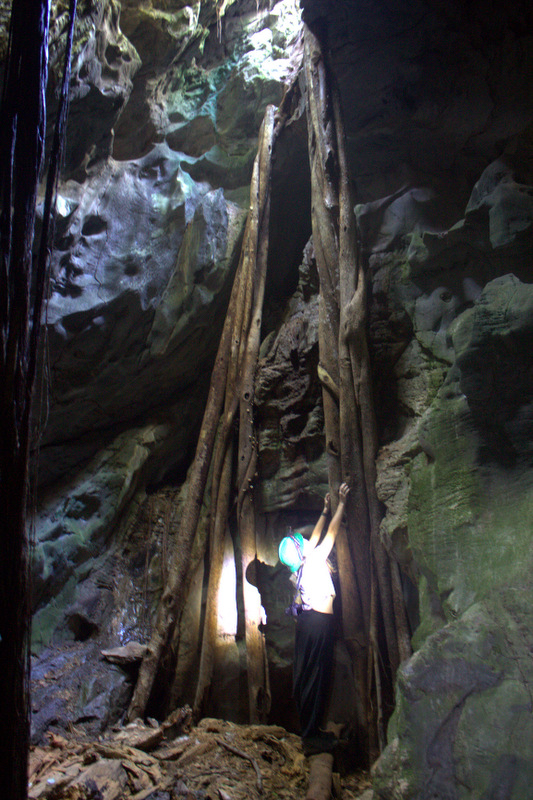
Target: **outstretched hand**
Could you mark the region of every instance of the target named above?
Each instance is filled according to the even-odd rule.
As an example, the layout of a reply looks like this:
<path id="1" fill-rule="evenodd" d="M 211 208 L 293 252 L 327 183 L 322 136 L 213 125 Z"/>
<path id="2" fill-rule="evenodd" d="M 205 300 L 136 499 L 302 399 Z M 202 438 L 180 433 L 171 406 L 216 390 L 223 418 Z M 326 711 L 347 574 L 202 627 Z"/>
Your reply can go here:
<path id="1" fill-rule="evenodd" d="M 331 506 L 331 500 L 330 493 L 327 493 L 324 498 L 324 507 L 323 511 L 327 514 L 330 510 Z"/>
<path id="2" fill-rule="evenodd" d="M 339 501 L 345 505 L 346 501 L 348 495 L 350 491 L 350 488 L 347 483 L 342 483 L 340 487 L 339 488 Z"/>

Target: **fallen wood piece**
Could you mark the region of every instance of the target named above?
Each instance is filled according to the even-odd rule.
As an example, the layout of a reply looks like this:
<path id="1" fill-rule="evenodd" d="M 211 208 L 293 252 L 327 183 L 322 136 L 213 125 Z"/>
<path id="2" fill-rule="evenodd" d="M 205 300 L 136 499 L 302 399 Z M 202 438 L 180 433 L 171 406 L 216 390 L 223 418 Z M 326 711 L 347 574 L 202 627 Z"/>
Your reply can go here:
<path id="1" fill-rule="evenodd" d="M 165 731 L 161 725 L 155 729 L 142 723 L 135 721 L 118 732 L 113 739 L 113 743 L 119 743 L 145 751 L 149 751 L 155 748 L 163 740 Z"/>
<path id="2" fill-rule="evenodd" d="M 102 650 L 101 654 L 105 659 L 111 663 L 119 665 L 129 664 L 142 661 L 147 649 L 147 646 L 133 641 L 126 645 L 106 650 Z"/>
<path id="3" fill-rule="evenodd" d="M 57 755 L 49 753 L 45 753 L 38 758 L 33 758 L 30 763 L 28 778 L 33 780 L 34 784 L 38 780 L 43 773 L 50 770 L 51 768 L 59 763 Z"/>
<path id="4" fill-rule="evenodd" d="M 223 790 L 222 789 L 218 789 L 218 792 L 220 800 L 231 800 L 230 795 L 228 794 Z"/>
<path id="5" fill-rule="evenodd" d="M 309 780 L 308 789 L 305 800 L 330 800 L 331 794 L 332 779 L 333 757 L 332 753 L 320 753 L 309 758 L 310 766 Z"/>
<path id="6" fill-rule="evenodd" d="M 215 746 L 215 740 L 211 739 L 199 743 L 187 750 L 178 758 L 176 763 L 181 767 L 193 762 L 201 755 L 205 754 Z"/>
<path id="7" fill-rule="evenodd" d="M 191 721 L 191 710 L 188 705 L 175 710 L 160 724 L 155 720 L 149 720 L 149 725 L 137 719 L 120 730 L 114 738 L 114 742 L 122 742 L 139 750 L 150 751 L 157 747 L 162 741 L 174 739 L 189 729 Z M 113 651 L 101 651 L 103 653 Z"/>
<path id="8" fill-rule="evenodd" d="M 109 743 L 95 743 L 94 748 L 97 753 L 107 759 L 126 760 L 132 761 L 137 764 L 148 766 L 158 764 L 157 759 L 142 750 L 129 746 L 117 746 L 111 742 Z"/>
<path id="9" fill-rule="evenodd" d="M 88 747 L 84 744 L 75 744 L 63 737 L 52 732 L 48 732 L 46 735 L 49 745 L 45 747 L 32 747 L 30 751 L 28 767 L 28 779 L 35 782 L 42 773 L 56 765 L 72 763 L 73 758 L 85 752 Z"/>
<path id="10" fill-rule="evenodd" d="M 162 775 L 159 764 L 158 763 L 150 765 L 144 765 L 142 768 L 145 773 L 151 778 L 154 783 L 158 783 L 161 779 Z"/>
<path id="11" fill-rule="evenodd" d="M 185 751 L 189 741 L 183 741 L 173 746 L 163 746 L 154 751 L 154 755 L 161 761 L 170 761 L 178 759 Z"/>
<path id="12" fill-rule="evenodd" d="M 129 774 L 129 781 L 133 792 L 139 792 L 149 788 L 154 789 L 154 785 L 147 773 L 141 768 L 133 762 L 128 760 L 122 760 L 121 763 L 123 767 Z"/>
<path id="13" fill-rule="evenodd" d="M 61 764 L 56 764 L 53 768 L 53 772 L 62 774 L 67 775 L 72 775 L 76 768 L 80 771 L 85 764 L 84 760 L 80 757 L 73 758 L 75 759 L 65 761 Z M 48 770 L 46 774 L 48 774 Z"/>
<path id="14" fill-rule="evenodd" d="M 82 766 L 78 760 L 76 763 L 65 768 L 55 767 L 51 770 L 47 771 L 36 780 L 31 783 L 29 787 L 28 796 L 29 800 L 45 800 L 49 797 L 57 795 L 59 791 L 70 784 L 72 780 L 78 776 L 82 770 Z"/>
<path id="15" fill-rule="evenodd" d="M 49 774 L 48 778 L 39 782 L 28 793 L 29 800 L 48 800 L 52 798 L 67 797 L 71 800 L 84 800 L 88 797 L 98 796 L 102 800 L 122 800 L 127 782 L 126 772 L 118 761 L 103 759 L 91 765 L 88 769 L 82 770 L 79 764 L 72 768 L 72 775 L 68 770 L 64 773 Z"/>
<path id="16" fill-rule="evenodd" d="M 94 787 L 96 787 L 101 796 L 102 800 L 123 800 L 127 783 L 127 775 L 119 761 L 103 759 L 93 764 L 76 779 L 75 785 L 80 785 L 87 788 L 87 795 L 90 791 L 94 793 Z"/>
<path id="17" fill-rule="evenodd" d="M 261 772 L 257 763 L 250 755 L 221 739 L 216 739 L 217 743 L 229 751 L 250 762 L 252 765 L 256 773 L 256 786 L 260 794 L 263 793 L 263 785 Z"/>

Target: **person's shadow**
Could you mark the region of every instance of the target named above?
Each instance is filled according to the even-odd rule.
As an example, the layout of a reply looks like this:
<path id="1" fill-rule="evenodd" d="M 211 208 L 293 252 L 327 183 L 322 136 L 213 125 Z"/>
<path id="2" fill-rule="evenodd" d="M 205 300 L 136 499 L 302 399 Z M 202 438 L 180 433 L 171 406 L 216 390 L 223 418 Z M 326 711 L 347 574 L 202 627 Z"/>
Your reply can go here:
<path id="1" fill-rule="evenodd" d="M 292 694 L 292 670 L 294 647 L 294 618 L 287 615 L 285 611 L 293 599 L 294 589 L 289 580 L 290 574 L 286 567 L 279 562 L 272 566 L 261 561 L 256 557 L 247 568 L 246 579 L 258 589 L 264 611 L 263 619 L 259 627 L 265 638 L 269 668 L 269 674 L 271 698 L 271 722 L 281 725 L 290 731 L 299 732 L 299 720 Z"/>
<path id="2" fill-rule="evenodd" d="M 248 566 L 246 573 L 246 579 L 257 588 L 260 594 L 262 606 L 264 610 L 264 617 L 260 625 L 260 630 L 268 637 L 269 633 L 276 629 L 280 622 L 285 623 L 286 618 L 285 611 L 292 599 L 293 589 L 289 581 L 289 572 L 280 562 L 272 566 L 261 561 L 256 557 Z"/>

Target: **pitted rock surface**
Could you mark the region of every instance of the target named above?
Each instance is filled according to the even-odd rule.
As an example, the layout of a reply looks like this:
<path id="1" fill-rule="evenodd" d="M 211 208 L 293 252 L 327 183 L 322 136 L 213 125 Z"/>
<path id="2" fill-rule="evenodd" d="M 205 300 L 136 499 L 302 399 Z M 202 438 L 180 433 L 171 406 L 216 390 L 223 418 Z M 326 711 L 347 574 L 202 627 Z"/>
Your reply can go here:
<path id="1" fill-rule="evenodd" d="M 532 779 L 522 743 L 532 740 L 527 708 L 533 680 L 527 654 L 531 624 L 526 587 L 530 572 L 532 387 L 531 302 L 533 239 L 533 24 L 529 2 L 482 2 L 302 0 L 303 18 L 326 31 L 331 66 L 339 85 L 361 248 L 369 274 L 369 335 L 380 438 L 377 465 L 383 541 L 403 567 L 416 655 L 402 667 L 389 744 L 375 775 L 379 798 L 525 798 Z M 96 638 L 105 650 L 148 636 L 164 573 L 163 543 L 178 531 L 179 491 L 191 461 L 247 210 L 249 180 L 264 106 L 279 103 L 302 55 L 296 3 L 229 2 L 218 26 L 215 3 L 181 5 L 172 12 L 162 3 L 109 0 L 82 5 L 74 60 L 68 147 L 59 198 L 43 371 L 50 393 L 40 450 L 41 493 L 37 511 L 35 561 L 36 641 L 42 647 L 54 636 L 88 654 Z M 260 459 L 256 485 L 262 593 L 272 612 L 266 633 L 277 698 L 288 689 L 292 640 L 287 627 L 273 622 L 284 601 L 275 560 L 277 540 L 288 526 L 311 526 L 328 482 L 317 368 L 317 286 L 311 270 L 311 217 L 306 127 L 302 96 L 295 99 L 291 123 L 278 142 L 274 167 L 271 245 L 256 405 Z M 176 681 L 187 702 L 194 687 L 202 588 L 202 539 L 193 560 Z M 240 652 L 234 634 L 220 633 L 219 672 L 226 679 L 212 706 L 224 713 L 242 706 Z M 83 715 L 102 723 L 106 697 L 122 695 L 123 681 L 91 687 Z M 64 22 L 61 9 L 53 21 L 51 95 L 57 83 L 61 51 L 58 36 Z M 126 559 L 110 581 L 109 567 L 119 552 Z M 44 730 L 46 713 L 35 722 Z"/>

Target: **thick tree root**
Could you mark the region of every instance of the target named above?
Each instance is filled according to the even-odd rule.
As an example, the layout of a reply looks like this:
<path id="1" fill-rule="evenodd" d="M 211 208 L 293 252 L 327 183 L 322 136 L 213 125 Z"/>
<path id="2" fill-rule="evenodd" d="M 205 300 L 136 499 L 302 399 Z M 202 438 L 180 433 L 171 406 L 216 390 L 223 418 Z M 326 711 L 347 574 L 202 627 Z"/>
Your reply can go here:
<path id="1" fill-rule="evenodd" d="M 409 639 L 405 612 L 402 603 L 397 565 L 391 563 L 378 534 L 382 511 L 377 497 L 375 464 L 379 441 L 373 393 L 371 364 L 367 341 L 367 316 L 366 277 L 358 243 L 338 91 L 329 74 L 327 59 L 319 39 L 310 28 L 306 28 L 304 38 L 309 154 L 311 174 L 313 242 L 320 282 L 319 377 L 323 386 L 324 413 L 331 488 L 334 493 L 342 479 L 351 486 L 345 533 L 336 540 L 342 602 L 343 630 L 353 661 L 357 702 L 357 723 L 361 739 L 366 741 L 370 759 L 376 739 L 383 746 L 386 700 L 392 696 L 391 682 L 401 661 L 409 655 Z"/>
<path id="2" fill-rule="evenodd" d="M 238 525 L 241 541 L 246 641 L 251 721 L 262 721 L 268 713 L 270 698 L 264 639 L 259 629 L 260 607 L 255 587 L 250 584 L 247 572 L 256 555 L 252 481 L 246 478 L 255 472 L 256 446 L 253 424 L 253 385 L 258 353 L 267 260 L 272 156 L 275 139 L 285 120 L 285 111 L 268 106 L 260 133 L 250 192 L 250 209 L 244 234 L 242 250 L 211 381 L 211 385 L 194 461 L 191 467 L 179 534 L 179 546 L 172 558 L 151 641 L 144 656 L 128 715 L 129 720 L 144 715 L 162 658 L 169 646 L 184 602 L 184 588 L 209 472 L 212 472 L 209 577 L 207 605 L 195 707 L 195 715 L 200 717 L 207 700 L 213 672 L 218 598 L 227 521 L 231 505 L 231 490 L 235 483 L 232 474 L 232 449 L 237 443 L 234 433 L 234 420 L 239 409 L 239 428 L 237 462 L 238 510 Z"/>
<path id="3" fill-rule="evenodd" d="M 305 800 L 330 800 L 332 787 L 332 775 L 334 758 L 331 753 L 320 753 L 309 758 L 310 765 L 309 784 Z"/>

